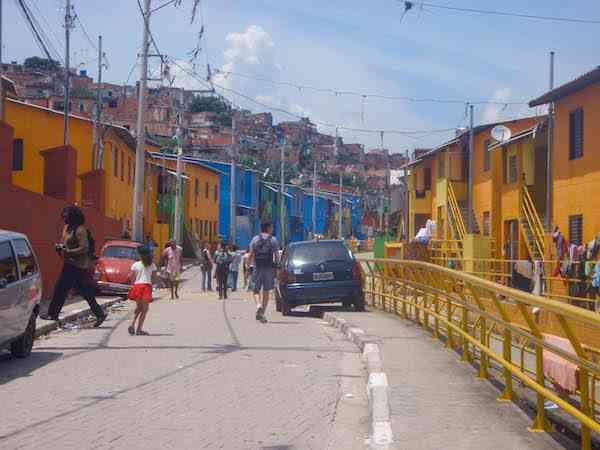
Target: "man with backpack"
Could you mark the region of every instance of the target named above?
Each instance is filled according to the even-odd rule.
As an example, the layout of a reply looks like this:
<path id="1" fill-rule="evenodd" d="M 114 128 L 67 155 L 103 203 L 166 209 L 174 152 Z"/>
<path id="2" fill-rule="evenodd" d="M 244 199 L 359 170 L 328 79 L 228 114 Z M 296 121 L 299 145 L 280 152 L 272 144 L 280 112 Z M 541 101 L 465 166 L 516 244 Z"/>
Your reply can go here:
<path id="1" fill-rule="evenodd" d="M 214 260 L 216 265 L 215 276 L 217 283 L 219 295 L 219 299 L 227 299 L 227 284 L 230 266 L 233 258 L 232 254 L 228 251 L 227 246 L 224 242 L 221 242 L 219 249 L 214 253 Z"/>
<path id="2" fill-rule="evenodd" d="M 276 256 L 279 249 L 279 245 L 276 239 L 272 235 L 272 225 L 269 223 L 263 223 L 261 227 L 261 233 L 253 238 L 250 245 L 251 259 L 254 263 L 253 284 L 253 291 L 257 308 L 255 319 L 263 323 L 267 322 L 265 315 L 269 301 L 270 293 L 275 288 L 276 266 Z"/>
<path id="3" fill-rule="evenodd" d="M 92 262 L 95 257 L 95 242 L 89 230 L 84 226 L 85 218 L 81 209 L 76 206 L 67 206 L 61 214 L 65 224 L 62 235 L 62 242 L 55 245 L 56 251 L 63 259 L 64 263 L 62 271 L 55 285 L 53 297 L 50 303 L 47 314 L 39 316 L 43 319 L 58 321 L 60 313 L 69 291 L 74 288 L 83 296 L 88 303 L 92 312 L 97 317 L 93 327 L 99 327 L 106 318 L 106 314 L 98 304 L 95 298 L 95 286 L 91 272 Z"/>
<path id="4" fill-rule="evenodd" d="M 207 242 L 204 242 L 198 256 L 199 256 L 200 266 L 202 275 L 201 282 L 203 292 L 212 291 L 212 276 L 213 260 L 211 256 L 209 245 Z"/>

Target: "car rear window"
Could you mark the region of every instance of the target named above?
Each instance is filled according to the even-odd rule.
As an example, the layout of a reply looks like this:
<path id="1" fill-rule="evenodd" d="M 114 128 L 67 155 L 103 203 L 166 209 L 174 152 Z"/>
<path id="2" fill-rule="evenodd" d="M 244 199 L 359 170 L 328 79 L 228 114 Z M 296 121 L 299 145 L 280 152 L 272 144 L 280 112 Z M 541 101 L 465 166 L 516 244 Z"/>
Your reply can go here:
<path id="1" fill-rule="evenodd" d="M 19 265 L 20 272 L 22 277 L 28 277 L 34 275 L 38 272 L 38 269 L 35 258 L 31 249 L 27 241 L 23 239 L 17 239 L 13 241 Z"/>
<path id="2" fill-rule="evenodd" d="M 17 267 L 16 261 L 10 244 L 9 242 L 2 242 L 0 245 L 0 279 L 2 279 L 5 284 L 10 284 L 15 282 L 18 280 Z"/>
<path id="3" fill-rule="evenodd" d="M 329 261 L 351 261 L 351 252 L 342 243 L 330 242 L 322 242 L 324 243 L 300 245 L 292 247 L 290 259 L 294 265 L 300 265 L 310 263 L 317 264 Z"/>
<path id="4" fill-rule="evenodd" d="M 124 246 L 107 246 L 103 251 L 102 256 L 106 258 L 111 258 L 124 259 L 135 260 L 139 259 L 137 248 L 128 247 Z"/>

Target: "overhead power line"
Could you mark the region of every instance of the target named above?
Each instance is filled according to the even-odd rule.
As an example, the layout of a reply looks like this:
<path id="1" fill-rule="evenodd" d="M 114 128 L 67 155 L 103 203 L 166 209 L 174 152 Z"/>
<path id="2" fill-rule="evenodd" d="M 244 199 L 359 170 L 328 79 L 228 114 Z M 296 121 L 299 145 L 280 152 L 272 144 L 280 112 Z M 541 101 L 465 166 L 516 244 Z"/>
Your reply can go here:
<path id="1" fill-rule="evenodd" d="M 600 19 L 571 18 L 567 17 L 549 16 L 530 14 L 506 11 L 490 10 L 485 10 L 473 8 L 455 7 L 456 6 L 424 2 L 404 1 L 405 13 L 416 5 L 424 7 L 449 10 L 476 14 L 489 15 L 503 16 L 544 21 L 563 22 L 586 24 L 600 24 Z"/>
<path id="2" fill-rule="evenodd" d="M 368 93 L 349 90 L 343 90 L 335 88 L 323 88 L 300 84 L 288 81 L 278 81 L 266 78 L 253 76 L 230 71 L 217 70 L 216 74 L 230 75 L 281 86 L 285 86 L 297 89 L 300 93 L 303 90 L 325 93 L 336 96 L 349 96 L 360 97 L 364 99 L 372 98 L 396 101 L 404 101 L 418 103 L 462 104 L 485 105 L 483 104 L 496 105 L 525 105 L 529 103 L 525 101 L 514 101 L 510 100 L 506 101 L 474 100 L 447 99 L 439 98 L 424 98 L 404 96 L 395 96 L 376 93 Z"/>
<path id="3" fill-rule="evenodd" d="M 226 92 L 228 92 L 259 106 L 272 111 L 281 113 L 297 119 L 303 119 L 304 117 L 298 114 L 277 106 L 270 105 L 259 101 L 247 95 L 230 88 L 219 85 L 213 81 L 209 83 L 199 74 L 195 71 L 185 67 L 178 63 L 176 59 L 170 58 L 172 64 L 176 66 L 181 70 L 199 82 L 206 85 L 211 85 Z M 427 130 L 406 130 L 384 129 L 364 129 L 334 124 L 322 121 L 311 119 L 311 123 L 329 128 L 362 133 L 380 133 L 403 135 L 409 137 L 414 137 L 420 135 L 426 135 L 451 132 L 456 130 L 453 128 Z M 419 136 L 420 139 L 425 136 Z"/>

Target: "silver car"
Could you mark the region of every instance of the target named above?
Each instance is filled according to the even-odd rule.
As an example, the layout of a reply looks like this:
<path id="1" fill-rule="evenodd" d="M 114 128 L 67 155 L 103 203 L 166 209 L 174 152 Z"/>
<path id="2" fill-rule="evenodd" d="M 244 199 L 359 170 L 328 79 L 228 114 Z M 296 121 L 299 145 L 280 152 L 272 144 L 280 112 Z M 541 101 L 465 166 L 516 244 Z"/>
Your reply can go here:
<path id="1" fill-rule="evenodd" d="M 31 352 L 35 335 L 36 323 L 42 291 L 42 281 L 38 261 L 26 236 L 22 234 L 8 231 L 0 230 L 0 348 L 9 347 L 14 357 L 27 357 Z"/>

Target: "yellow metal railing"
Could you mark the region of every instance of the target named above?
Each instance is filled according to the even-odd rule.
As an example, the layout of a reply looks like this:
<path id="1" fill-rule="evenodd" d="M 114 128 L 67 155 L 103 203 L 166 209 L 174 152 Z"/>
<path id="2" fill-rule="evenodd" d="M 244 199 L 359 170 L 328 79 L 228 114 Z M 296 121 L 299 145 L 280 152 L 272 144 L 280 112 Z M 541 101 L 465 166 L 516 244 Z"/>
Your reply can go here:
<path id="1" fill-rule="evenodd" d="M 489 379 L 491 369 L 499 368 L 504 386 L 499 401 L 511 401 L 516 398 L 512 383 L 515 379 L 536 393 L 536 415 L 530 431 L 549 431 L 553 428 L 546 417 L 545 400 L 551 400 L 564 412 L 576 419 L 581 424 L 581 447 L 585 450 L 591 449 L 591 433 L 600 433 L 600 424 L 595 413 L 597 405 L 596 383 L 600 376 L 600 366 L 597 361 L 600 351 L 592 349 L 582 338 L 586 333 L 597 335 L 600 331 L 600 316 L 587 310 L 506 287 L 473 275 L 418 261 L 379 259 L 361 259 L 365 272 L 365 292 L 367 301 L 371 306 L 400 315 L 404 319 L 412 320 L 432 333 L 434 337 L 443 340 L 448 348 L 458 350 L 464 363 L 478 360 L 478 379 Z M 550 353 L 576 366 L 577 386 L 577 399 L 569 398 L 549 385 L 553 380 L 546 377 L 544 370 L 544 355 Z M 571 352 L 545 341 L 543 325 L 548 318 L 552 319 L 558 328 L 554 333 L 567 339 L 572 347 Z M 520 363 L 512 361 L 514 348 L 520 349 Z M 534 361 L 528 366 L 525 362 L 525 353 L 532 354 Z"/>
<path id="2" fill-rule="evenodd" d="M 522 219 L 526 221 L 533 236 L 534 241 L 533 244 L 528 240 L 526 234 L 523 232 L 529 250 L 533 258 L 533 253 L 531 245 L 534 245 L 539 254 L 543 259 L 544 253 L 544 228 L 529 191 L 526 185 L 522 185 L 521 211 L 522 215 Z"/>
<path id="3" fill-rule="evenodd" d="M 463 240 L 466 233 L 466 228 L 460 207 L 453 187 L 451 182 L 447 182 L 447 192 L 448 204 L 452 218 L 452 222 L 455 228 L 456 236 L 459 240 Z"/>

